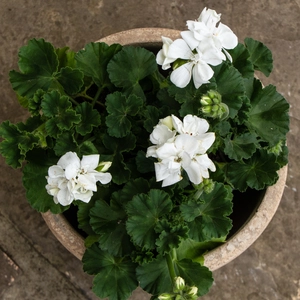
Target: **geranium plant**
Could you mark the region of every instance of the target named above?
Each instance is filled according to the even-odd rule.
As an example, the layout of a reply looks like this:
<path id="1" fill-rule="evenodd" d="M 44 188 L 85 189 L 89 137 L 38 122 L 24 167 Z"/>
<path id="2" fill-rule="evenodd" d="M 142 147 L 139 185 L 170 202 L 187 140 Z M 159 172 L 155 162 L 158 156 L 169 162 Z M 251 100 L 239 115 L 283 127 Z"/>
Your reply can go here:
<path id="1" fill-rule="evenodd" d="M 288 103 L 272 84 L 264 87 L 254 72 L 259 71 L 268 77 L 272 69 L 272 55 L 269 49 L 259 41 L 247 37 L 241 44 L 230 28 L 220 22 L 220 14 L 205 8 L 196 21 L 187 21 L 187 29 L 174 41 L 167 37 L 162 37 L 162 47 L 156 54 L 144 48 L 117 44 L 109 45 L 100 42 L 90 43 L 76 53 L 68 48 L 57 48 L 42 39 L 33 39 L 19 50 L 19 71 L 10 71 L 9 79 L 21 105 L 30 111 L 28 121 L 15 124 L 5 120 L 0 127 L 1 142 L 0 150 L 9 165 L 16 168 L 22 167 L 26 195 L 32 207 L 41 212 L 62 213 L 71 207 L 77 209 L 78 227 L 86 233 L 86 251 L 83 257 L 83 267 L 86 272 L 95 276 L 93 289 L 96 295 L 114 300 L 125 300 L 138 285 L 153 295 L 153 299 L 194 299 L 207 293 L 213 281 L 212 273 L 204 264 L 203 254 L 225 241 L 232 227 L 233 191 L 246 192 L 250 189 L 262 190 L 275 183 L 278 178 L 277 171 L 287 163 L 286 135 L 289 129 Z"/>

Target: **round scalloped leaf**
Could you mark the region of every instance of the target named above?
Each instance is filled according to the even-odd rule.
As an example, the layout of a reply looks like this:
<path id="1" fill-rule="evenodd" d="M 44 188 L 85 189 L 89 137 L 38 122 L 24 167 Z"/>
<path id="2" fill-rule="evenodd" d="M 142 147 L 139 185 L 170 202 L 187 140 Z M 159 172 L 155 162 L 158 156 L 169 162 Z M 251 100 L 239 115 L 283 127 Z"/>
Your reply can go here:
<path id="1" fill-rule="evenodd" d="M 255 69 L 261 71 L 265 76 L 269 76 L 273 68 L 273 60 L 271 51 L 261 42 L 255 40 L 251 38 L 247 38 L 244 40 L 245 44 L 245 45 L 248 50 L 250 55 L 250 59 L 253 64 Z"/>
<path id="2" fill-rule="evenodd" d="M 232 221 L 228 217 L 232 212 L 232 200 L 233 196 L 231 192 L 231 188 L 220 183 L 216 182 L 214 189 L 210 194 L 203 193 L 198 201 L 191 200 L 186 203 L 181 204 L 180 207 L 181 213 L 189 228 L 189 236 L 196 241 L 201 242 L 208 241 L 214 238 L 220 238 L 227 235 L 232 226 Z"/>
<path id="3" fill-rule="evenodd" d="M 236 190 L 237 189 L 242 192 L 246 191 L 248 187 L 258 190 L 262 190 L 268 186 L 272 185 L 277 181 L 278 177 L 277 171 L 278 171 L 280 167 L 276 161 L 276 157 L 273 153 L 269 153 L 265 150 L 258 150 L 250 159 L 238 162 L 229 163 L 227 169 L 226 175 L 228 180 L 233 186 Z"/>
<path id="4" fill-rule="evenodd" d="M 110 253 L 115 256 L 122 256 L 127 255 L 131 253 L 133 249 L 132 243 L 130 242 L 130 238 L 126 231 L 125 222 L 126 213 L 121 205 L 115 201 L 111 199 L 111 205 L 108 205 L 104 200 L 100 200 L 95 202 L 95 206 L 90 210 L 90 223 L 95 233 L 100 235 L 99 244 L 101 249 Z"/>
<path id="5" fill-rule="evenodd" d="M 91 77 L 98 87 L 102 87 L 106 84 L 109 84 L 109 80 L 107 72 L 107 66 L 109 62 L 116 53 L 122 49 L 122 46 L 118 44 L 114 44 L 109 46 L 105 43 L 96 42 L 96 43 L 93 42 L 86 45 L 84 49 L 80 51 L 75 55 L 75 59 L 78 67 L 86 76 Z"/>
<path id="6" fill-rule="evenodd" d="M 96 295 L 101 298 L 109 297 L 109 300 L 127 300 L 133 291 L 138 287 L 138 283 L 135 272 L 137 264 L 132 262 L 129 257 L 116 257 L 100 249 L 95 242 L 92 247 L 87 249 L 82 259 L 84 271 L 95 276 L 93 282 L 93 290 Z"/>
<path id="7" fill-rule="evenodd" d="M 99 112 L 95 109 L 94 110 L 91 104 L 87 102 L 83 102 L 77 106 L 75 110 L 78 115 L 80 115 L 80 121 L 76 126 L 76 131 L 83 136 L 87 134 L 92 132 L 93 128 L 99 126 L 101 122 L 101 120 Z"/>
<path id="8" fill-rule="evenodd" d="M 69 206 L 62 206 L 59 204 L 55 204 L 53 197 L 48 194 L 46 190 L 46 186 L 47 182 L 46 177 L 48 173 L 48 169 L 50 166 L 39 163 L 27 163 L 23 170 L 23 184 L 26 190 L 26 197 L 31 206 L 36 210 L 40 212 L 46 212 L 49 210 L 53 213 L 58 214 L 69 208 Z M 40 158 L 40 162 L 42 157 L 39 152 Z"/>
<path id="9" fill-rule="evenodd" d="M 244 80 L 242 76 L 238 70 L 232 66 L 224 63 L 219 66 L 213 68 L 215 71 L 214 77 L 216 81 L 217 87 L 217 91 L 221 94 L 222 98 L 222 102 L 223 102 L 228 106 L 229 110 L 229 117 L 234 118 L 243 104 L 243 98 L 245 93 L 245 89 Z"/>
<path id="10" fill-rule="evenodd" d="M 51 43 L 47 42 L 43 39 L 33 39 L 28 42 L 28 44 L 22 47 L 19 52 L 19 62 L 18 62 L 20 73 L 14 70 L 9 73 L 10 81 L 14 90 L 21 96 L 32 97 L 39 88 L 46 91 L 50 88 L 60 90 L 64 89 L 68 94 L 73 94 L 80 90 L 80 89 L 83 84 L 83 75 L 81 71 L 68 67 L 62 68 L 58 72 L 59 60 L 56 51 Z"/>
<path id="11" fill-rule="evenodd" d="M 245 133 L 243 134 L 234 136 L 232 140 L 229 136 L 225 138 L 225 144 L 224 153 L 231 159 L 238 161 L 242 159 L 246 159 L 250 158 L 255 151 L 256 151 L 258 142 L 257 143 L 256 135 L 255 135 L 251 133 Z"/>
<path id="12" fill-rule="evenodd" d="M 141 98 L 134 95 L 130 95 L 129 97 L 125 97 L 124 95 L 119 92 L 112 93 L 114 94 L 109 94 L 106 99 L 107 112 L 109 113 L 106 119 L 106 124 L 108 127 L 108 132 L 111 136 L 118 137 L 122 137 L 126 136 L 130 132 L 132 125 L 129 116 L 135 116 L 143 105 L 143 101 Z"/>
<path id="13" fill-rule="evenodd" d="M 141 194 L 135 195 L 131 201 L 127 203 L 126 208 L 128 215 L 128 219 L 126 223 L 127 231 L 131 235 L 134 242 L 138 245 L 147 249 L 154 249 L 156 240 L 158 236 L 155 230 L 155 228 L 158 223 L 160 218 L 164 215 L 168 213 L 172 210 L 172 202 L 168 194 L 161 190 L 153 189 L 147 194 Z"/>
<path id="14" fill-rule="evenodd" d="M 270 144 L 271 147 L 276 145 L 282 140 L 286 140 L 286 135 L 289 130 L 289 105 L 285 98 L 280 94 L 276 90 L 275 86 L 270 85 L 262 89 L 261 87 L 257 86 L 257 90 L 255 92 L 252 96 L 251 101 L 251 108 L 249 112 L 249 118 L 247 124 L 248 127 L 254 130 L 259 137 Z"/>
<path id="15" fill-rule="evenodd" d="M 107 70 L 112 83 L 117 87 L 123 88 L 131 93 L 133 93 L 142 98 L 145 98 L 144 93 L 139 83 L 143 79 L 157 70 L 157 66 L 155 56 L 152 52 L 140 47 L 127 46 L 122 48 L 122 50 L 115 55 L 108 65 Z"/>

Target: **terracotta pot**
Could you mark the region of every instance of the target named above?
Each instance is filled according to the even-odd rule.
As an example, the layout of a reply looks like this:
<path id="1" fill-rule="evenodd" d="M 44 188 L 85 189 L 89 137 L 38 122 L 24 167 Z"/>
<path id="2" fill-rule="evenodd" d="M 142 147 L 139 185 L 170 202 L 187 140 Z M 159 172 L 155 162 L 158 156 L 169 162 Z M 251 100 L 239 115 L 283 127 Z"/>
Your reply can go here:
<path id="1" fill-rule="evenodd" d="M 205 265 L 212 271 L 218 269 L 231 261 L 247 249 L 262 233 L 270 222 L 276 211 L 280 202 L 285 186 L 287 174 L 287 165 L 279 171 L 279 179 L 275 185 L 268 187 L 261 202 L 258 205 L 250 214 L 248 220 L 229 238 L 227 242 L 216 248 L 208 252 L 205 256 Z M 153 48 L 161 47 L 161 36 L 165 36 L 174 40 L 180 36 L 180 32 L 176 30 L 160 28 L 140 28 L 125 31 L 113 34 L 100 40 L 108 44 L 119 43 L 125 45 L 140 45 L 150 49 Z M 59 241 L 75 256 L 80 260 L 85 252 L 84 239 L 70 224 L 67 220 L 64 215 L 57 215 L 47 212 L 42 215 L 48 226 Z"/>

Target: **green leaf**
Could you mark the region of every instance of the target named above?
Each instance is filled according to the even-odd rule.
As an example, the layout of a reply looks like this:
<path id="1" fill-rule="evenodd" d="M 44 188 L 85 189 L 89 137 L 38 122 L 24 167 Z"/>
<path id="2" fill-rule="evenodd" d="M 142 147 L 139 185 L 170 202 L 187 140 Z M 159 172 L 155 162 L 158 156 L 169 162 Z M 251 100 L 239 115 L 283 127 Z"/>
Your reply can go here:
<path id="1" fill-rule="evenodd" d="M 273 60 L 271 51 L 262 43 L 251 38 L 247 38 L 244 40 L 245 44 L 245 45 L 248 50 L 250 54 L 250 59 L 253 64 L 255 69 L 261 71 L 265 76 L 269 76 L 273 68 Z"/>
<path id="2" fill-rule="evenodd" d="M 253 77 L 254 71 L 254 67 L 251 61 L 250 60 L 250 56 L 249 52 L 245 46 L 243 44 L 239 43 L 234 49 L 228 51 L 232 57 L 233 65 L 242 75 L 245 78 L 249 78 Z"/>
<path id="3" fill-rule="evenodd" d="M 101 200 L 96 201 L 95 206 L 91 209 L 90 214 L 90 224 L 93 228 L 94 232 L 100 235 L 99 244 L 101 249 L 110 253 L 115 256 L 123 256 L 128 255 L 132 252 L 133 248 L 130 238 L 126 231 L 125 222 L 126 214 L 122 206 L 117 202 L 112 199 L 111 201 L 111 205 L 108 205 L 105 201 Z"/>
<path id="4" fill-rule="evenodd" d="M 277 181 L 278 177 L 277 170 L 279 169 L 279 165 L 276 161 L 276 156 L 271 153 L 268 154 L 266 150 L 258 150 L 252 157 L 245 161 L 235 162 L 228 164 L 227 171 L 226 175 L 230 183 L 237 189 L 243 193 L 248 187 L 258 190 L 264 189 L 268 186 L 273 185 Z"/>
<path id="5" fill-rule="evenodd" d="M 229 110 L 229 117 L 234 118 L 243 104 L 243 97 L 245 93 L 245 89 L 244 82 L 243 78 L 239 71 L 232 66 L 224 63 L 214 68 L 215 73 L 214 75 L 217 85 L 217 91 L 221 94 L 222 98 L 222 102 L 223 102 L 228 106 Z"/>
<path id="6" fill-rule="evenodd" d="M 141 194 L 135 195 L 131 201 L 127 203 L 126 208 L 128 215 L 128 219 L 126 223 L 127 231 L 131 235 L 134 242 L 138 245 L 147 249 L 151 249 L 155 248 L 155 241 L 158 236 L 156 232 L 155 233 L 155 228 L 161 217 L 168 213 L 172 210 L 172 202 L 168 194 L 161 190 L 151 189 L 148 194 Z"/>
<path id="7" fill-rule="evenodd" d="M 112 57 L 122 49 L 122 46 L 118 44 L 114 44 L 110 46 L 104 43 L 98 43 L 100 42 L 94 43 L 93 42 L 86 45 L 84 49 L 80 51 L 76 54 L 75 58 L 78 67 L 86 76 L 91 77 L 98 87 L 103 87 L 103 85 L 107 85 L 110 83 L 107 72 L 107 66 Z"/>
<path id="8" fill-rule="evenodd" d="M 144 193 L 145 194 L 149 192 L 150 188 L 149 183 L 146 179 L 142 178 L 137 178 L 135 179 L 130 181 L 126 183 L 121 191 L 120 196 L 120 201 L 125 205 L 130 201 L 131 201 L 134 196 L 138 194 Z"/>
<path id="9" fill-rule="evenodd" d="M 92 247 L 87 249 L 82 259 L 84 271 L 90 274 L 96 274 L 93 281 L 93 291 L 98 297 L 103 298 L 109 297 L 109 300 L 127 300 L 131 294 L 138 286 L 138 282 L 136 278 L 135 271 L 137 264 L 133 263 L 128 257 L 121 258 L 117 258 L 102 250 L 94 243 Z"/>
<path id="10" fill-rule="evenodd" d="M 99 154 L 99 152 L 98 150 L 92 142 L 87 140 L 88 141 L 85 141 L 79 145 L 78 150 L 79 148 L 79 153 L 82 155 L 88 155 L 95 154 Z"/>
<path id="11" fill-rule="evenodd" d="M 112 164 L 109 170 L 112 176 L 112 181 L 117 184 L 122 184 L 126 182 L 130 179 L 130 174 L 131 174 L 130 170 L 124 162 L 124 158 L 122 152 L 127 152 L 135 148 L 136 138 L 131 132 L 130 134 L 122 138 L 115 138 L 108 135 L 103 135 L 103 142 L 106 148 L 111 151 L 111 158 L 109 159 L 112 163 Z"/>
<path id="12" fill-rule="evenodd" d="M 202 95 L 206 93 L 209 89 L 216 89 L 215 84 L 213 83 L 206 85 L 202 85 L 200 88 L 196 89 L 192 81 L 184 88 L 179 88 L 174 85 L 170 85 L 168 91 L 171 96 L 175 97 L 176 101 L 180 103 L 181 103 L 181 108 L 179 111 L 181 117 L 183 117 L 188 114 L 198 115 L 200 110 L 202 106 L 200 102 Z"/>
<path id="13" fill-rule="evenodd" d="M 143 104 L 143 100 L 135 95 L 130 95 L 129 97 L 125 97 L 124 95 L 119 92 L 112 93 L 107 96 L 106 101 L 107 110 L 109 114 L 106 118 L 106 124 L 108 127 L 108 132 L 111 136 L 118 137 L 123 137 L 127 135 L 130 131 L 132 126 L 130 121 L 129 116 L 135 116 Z"/>
<path id="14" fill-rule="evenodd" d="M 167 262 L 164 257 L 158 257 L 158 258 L 148 263 L 142 265 L 137 268 L 137 276 L 141 286 L 143 289 L 155 296 L 157 296 L 163 293 L 171 293 L 173 290 L 173 282 L 174 278 L 171 278 Z M 175 271 L 176 275 L 182 277 L 187 285 L 192 286 L 196 286 L 198 289 L 198 296 L 202 296 L 208 292 L 213 282 L 212 274 L 207 267 L 201 266 L 199 263 L 186 259 L 181 260 L 173 259 L 172 263 Z"/>
<path id="15" fill-rule="evenodd" d="M 73 95 L 80 91 L 80 90 L 83 85 L 83 79 L 84 75 L 81 71 L 77 69 L 73 69 L 69 67 L 65 67 L 60 69 L 60 71 L 55 77 L 64 89 L 67 94 L 72 95 Z"/>
<path id="16" fill-rule="evenodd" d="M 165 258 L 161 256 L 148 263 L 143 264 L 137 267 L 136 271 L 137 277 L 140 283 L 141 288 L 142 288 L 149 293 L 156 296 L 166 292 L 172 292 L 173 288 L 173 278 L 170 277 L 168 266 Z"/>
<path id="17" fill-rule="evenodd" d="M 203 193 L 200 197 L 198 201 L 190 200 L 186 203 L 180 204 L 180 209 L 183 217 L 190 229 L 189 236 L 197 242 L 202 242 L 210 240 L 214 238 L 220 238 L 227 235 L 232 226 L 232 222 L 228 217 L 232 212 L 232 200 L 233 196 L 230 187 L 217 182 L 216 181 L 214 189 L 210 194 Z"/>
<path id="18" fill-rule="evenodd" d="M 232 140 L 229 135 L 224 141 L 225 143 L 224 153 L 231 159 L 235 159 L 233 160 L 239 161 L 243 159 L 247 159 L 251 157 L 254 152 L 255 154 L 258 143 L 255 135 L 251 133 L 245 133 L 240 135 L 235 135 Z"/>
<path id="19" fill-rule="evenodd" d="M 136 162 L 137 168 L 140 173 L 145 173 L 152 172 L 154 175 L 155 170 L 154 163 L 155 163 L 155 159 L 151 157 L 146 157 L 146 153 L 142 151 L 138 151 L 136 158 Z"/>
<path id="20" fill-rule="evenodd" d="M 67 152 L 71 151 L 79 153 L 78 152 L 78 145 L 71 132 L 65 132 L 61 134 L 60 134 L 56 140 L 56 142 L 53 148 L 53 149 L 58 157 L 60 157 L 66 153 Z"/>
<path id="21" fill-rule="evenodd" d="M 218 239 L 212 239 L 211 241 L 205 242 L 197 242 L 191 239 L 187 239 L 183 240 L 182 241 L 179 246 L 176 250 L 177 256 L 179 260 L 186 258 L 191 260 L 202 264 L 204 263 L 204 259 L 203 255 L 208 251 L 215 248 L 221 244 L 225 243 L 225 238 L 222 238 Z"/>
<path id="22" fill-rule="evenodd" d="M 207 294 L 213 282 L 212 272 L 206 267 L 201 265 L 200 263 L 194 262 L 192 260 L 188 259 L 181 259 L 183 260 L 176 261 L 175 267 L 178 271 L 177 272 L 180 277 L 184 278 L 185 282 L 188 286 L 196 286 L 198 289 L 197 295 L 200 296 Z"/>
<path id="23" fill-rule="evenodd" d="M 160 254 L 164 254 L 169 252 L 173 249 L 178 248 L 179 244 L 180 244 L 181 240 L 188 238 L 188 227 L 180 224 L 175 226 L 170 225 L 172 224 L 166 223 L 168 224 L 164 224 L 163 229 L 158 231 L 156 227 L 157 232 L 161 232 L 158 239 L 157 238 L 156 244 L 158 247 L 157 249 Z M 160 225 L 157 226 L 160 227 Z"/>
<path id="24" fill-rule="evenodd" d="M 148 105 L 146 108 L 146 109 L 143 114 L 144 118 L 145 118 L 144 123 L 144 127 L 150 134 L 153 130 L 154 126 L 156 126 L 158 123 L 160 116 L 160 112 L 158 108 L 157 107 Z"/>
<path id="25" fill-rule="evenodd" d="M 26 197 L 31 206 L 36 210 L 40 212 L 46 212 L 49 210 L 55 214 L 61 213 L 69 207 L 67 206 L 62 206 L 59 204 L 55 204 L 53 197 L 48 194 L 46 190 L 47 181 L 46 177 L 48 174 L 48 169 L 51 165 L 51 160 L 40 152 L 39 153 L 39 163 L 35 163 L 31 162 L 26 164 L 23 170 L 23 184 L 26 190 Z M 44 164 L 41 163 L 43 157 Z"/>
<path id="26" fill-rule="evenodd" d="M 131 46 L 125 46 L 121 51 L 117 53 L 109 63 L 107 69 L 110 78 L 112 83 L 117 87 L 124 88 L 130 94 L 132 93 L 144 99 L 145 98 L 143 90 L 140 85 L 139 82 L 143 79 L 157 70 L 157 66 L 155 56 L 152 52 L 147 50 L 143 48 Z"/>
<path id="27" fill-rule="evenodd" d="M 44 90 L 48 90 L 52 83 L 53 79 L 52 74 L 58 71 L 58 60 L 54 48 L 50 43 L 46 42 L 42 39 L 33 39 L 28 42 L 28 44 L 20 48 L 19 53 L 19 60 L 18 65 L 21 73 L 15 71 L 11 71 L 9 75 L 10 77 L 10 81 L 14 90 L 18 92 L 19 95 L 24 96 L 26 95 L 30 97 L 40 88 Z"/>
<path id="28" fill-rule="evenodd" d="M 68 67 L 66 66 L 73 68 L 73 69 L 76 68 L 75 54 L 76 53 L 68 48 L 70 47 L 62 47 L 64 48 L 59 48 L 55 49 L 58 59 L 59 63 L 58 70 L 59 70 L 64 67 Z"/>
<path id="29" fill-rule="evenodd" d="M 77 124 L 81 121 L 80 115 L 76 114 L 75 110 L 72 109 L 72 105 L 67 96 L 61 96 L 58 91 L 53 91 L 46 94 L 43 97 L 41 105 L 43 112 L 46 117 L 50 118 L 46 123 L 46 129 L 49 135 L 53 137 L 57 137 L 60 131 L 70 130 L 73 124 Z"/>
<path id="30" fill-rule="evenodd" d="M 0 135 L 4 140 L 0 144 L 0 152 L 6 159 L 6 163 L 11 166 L 15 168 L 21 167 L 22 162 L 25 160 L 26 154 L 29 150 L 33 149 L 34 146 L 38 144 L 39 138 L 33 134 L 32 134 L 30 129 L 25 127 L 27 126 L 23 123 L 13 124 L 8 121 L 4 121 L 0 126 Z M 30 122 L 31 118 L 27 121 Z"/>
<path id="31" fill-rule="evenodd" d="M 80 201 L 75 201 L 77 202 L 76 204 L 78 208 L 77 214 L 78 228 L 83 230 L 85 232 L 90 235 L 94 235 L 94 231 L 93 231 L 89 222 L 90 221 L 90 217 L 89 213 L 91 208 L 94 206 L 95 202 L 95 197 L 92 197 L 90 201 L 87 203 Z"/>
<path id="32" fill-rule="evenodd" d="M 28 44 L 22 47 L 19 52 L 19 62 L 18 62 L 20 73 L 14 70 L 9 73 L 10 79 L 13 89 L 21 96 L 32 97 L 38 89 L 46 91 L 51 88 L 63 92 L 64 89 L 68 93 L 74 93 L 78 91 L 83 84 L 83 74 L 78 70 L 67 67 L 63 68 L 58 72 L 59 63 L 57 54 L 52 44 L 42 39 L 33 39 L 28 42 Z"/>
<path id="33" fill-rule="evenodd" d="M 93 127 L 98 127 L 101 123 L 101 121 L 99 112 L 95 109 L 94 110 L 91 104 L 87 102 L 83 102 L 77 106 L 75 110 L 77 115 L 80 115 L 80 121 L 76 126 L 76 131 L 83 136 L 87 134 L 92 132 Z"/>
<path id="34" fill-rule="evenodd" d="M 281 140 L 285 140 L 287 134 L 289 130 L 289 117 L 288 113 L 289 109 L 289 105 L 285 98 L 280 94 L 276 90 L 275 86 L 270 85 L 262 89 L 258 89 L 255 93 L 251 99 L 251 104 L 252 106 L 249 112 L 249 119 L 247 123 L 248 127 L 254 130 L 258 136 L 259 136 L 265 141 L 269 143 L 271 147 L 277 145 Z"/>

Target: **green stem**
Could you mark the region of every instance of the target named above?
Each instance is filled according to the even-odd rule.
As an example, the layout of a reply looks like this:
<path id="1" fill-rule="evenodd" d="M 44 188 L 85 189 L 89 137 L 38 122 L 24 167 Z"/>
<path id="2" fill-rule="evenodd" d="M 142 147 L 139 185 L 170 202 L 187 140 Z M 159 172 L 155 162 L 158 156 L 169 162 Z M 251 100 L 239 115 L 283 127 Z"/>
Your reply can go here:
<path id="1" fill-rule="evenodd" d="M 93 108 L 98 99 L 101 93 L 104 88 L 104 86 L 100 87 L 99 87 L 96 94 L 94 98 L 93 99 L 92 104 Z M 104 106 L 102 103 L 98 102 L 100 105 Z"/>
<path id="2" fill-rule="evenodd" d="M 77 106 L 80 104 L 73 98 L 69 96 L 69 98 L 73 104 L 75 104 Z"/>
<path id="3" fill-rule="evenodd" d="M 174 281 L 177 275 L 176 274 L 173 262 L 176 258 L 177 257 L 176 252 L 175 248 L 174 250 L 173 248 L 172 251 L 165 256 L 167 263 L 170 276 L 173 284 L 174 284 Z"/>

